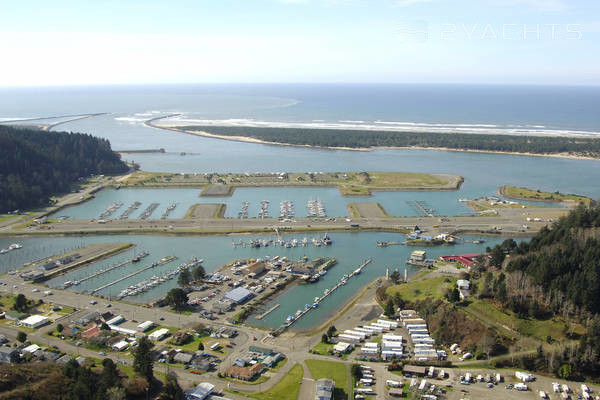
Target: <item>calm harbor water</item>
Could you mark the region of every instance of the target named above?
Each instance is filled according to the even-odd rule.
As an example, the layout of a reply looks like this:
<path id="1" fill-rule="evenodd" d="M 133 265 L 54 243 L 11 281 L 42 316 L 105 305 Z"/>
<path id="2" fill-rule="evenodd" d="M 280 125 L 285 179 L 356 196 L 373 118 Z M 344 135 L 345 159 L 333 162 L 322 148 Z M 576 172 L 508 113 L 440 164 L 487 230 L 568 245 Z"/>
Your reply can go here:
<path id="1" fill-rule="evenodd" d="M 296 324 L 295 329 L 306 329 L 319 324 L 338 310 L 348 298 L 355 294 L 363 286 L 378 277 L 385 275 L 386 268 L 398 268 L 403 273 L 405 267 L 404 262 L 414 248 L 405 246 L 393 246 L 382 248 L 376 246 L 376 240 L 403 240 L 403 235 L 388 233 L 335 233 L 330 235 L 334 241 L 333 246 L 288 248 L 276 247 L 250 248 L 232 247 L 232 240 L 239 240 L 240 236 L 188 237 L 178 237 L 139 235 L 82 237 L 78 238 L 55 237 L 51 238 L 19 238 L 18 242 L 23 244 L 23 248 L 0 256 L 0 273 L 43 257 L 62 253 L 91 243 L 110 242 L 131 242 L 137 245 L 135 251 L 147 250 L 151 254 L 138 263 L 127 265 L 84 282 L 69 289 L 80 292 L 88 292 L 114 281 L 133 272 L 141 270 L 165 256 L 177 256 L 177 260 L 160 267 L 153 268 L 98 292 L 101 296 L 116 296 L 125 287 L 157 275 L 165 274 L 195 256 L 204 259 L 204 266 L 207 271 L 212 271 L 237 258 L 263 258 L 267 256 L 286 256 L 292 259 L 323 257 L 335 257 L 339 262 L 318 283 L 295 286 L 285 292 L 285 301 L 277 297 L 267 304 L 266 309 L 277 303 L 282 305 L 262 320 L 256 320 L 253 316 L 248 319 L 250 323 L 275 329 L 284 322 L 287 316 L 302 308 L 325 290 L 335 285 L 343 275 L 351 272 L 367 258 L 373 258 L 373 262 L 364 269 L 362 274 L 350 279 L 348 283 L 326 299 L 319 308 L 310 313 Z M 80 280 L 100 270 L 133 257 L 133 249 L 97 263 L 71 272 L 48 282 L 50 287 L 61 287 L 65 281 Z M 486 246 L 492 246 L 503 239 L 493 238 L 482 244 L 465 243 L 450 247 L 446 246 L 427 249 L 428 257 L 433 258 L 441 255 L 477 252 L 484 252 Z M 163 295 L 178 284 L 175 278 L 137 296 L 125 298 L 129 301 L 146 302 Z M 0 247 L 7 247 L 17 239 L 1 238 Z M 407 266 L 409 277 L 419 269 Z M 288 238 L 303 238 L 299 235 L 284 235 Z M 251 236 L 257 238 L 271 238 L 271 236 Z M 474 240 L 471 236 L 464 240 Z"/>
<path id="2" fill-rule="evenodd" d="M 371 197 L 342 197 L 336 188 L 238 188 L 231 197 L 199 197 L 200 189 L 106 189 L 97 193 L 95 198 L 82 204 L 63 209 L 54 214 L 53 218 L 65 216 L 76 219 L 88 219 L 97 218 L 114 202 L 123 202 L 122 206 L 106 219 L 117 219 L 135 201 L 142 203 L 136 211 L 131 214 L 130 218 L 138 218 L 151 203 L 160 203 L 159 207 L 150 215 L 150 219 L 157 219 L 172 202 L 177 202 L 177 207 L 169 214 L 168 218 L 182 218 L 191 205 L 199 203 L 222 203 L 227 205 L 225 218 L 237 218 L 244 202 L 248 202 L 248 217 L 257 218 L 263 200 L 270 201 L 269 210 L 272 217 L 280 217 L 280 202 L 286 200 L 294 201 L 295 217 L 307 217 L 307 200 L 321 200 L 329 216 L 336 217 L 347 216 L 347 204 L 354 202 L 379 202 L 391 216 L 414 216 L 419 214 L 406 202 L 417 200 L 425 201 L 441 215 L 453 216 L 460 215 L 472 215 L 473 211 L 464 204 L 458 201 L 458 191 L 440 192 L 376 192 Z"/>

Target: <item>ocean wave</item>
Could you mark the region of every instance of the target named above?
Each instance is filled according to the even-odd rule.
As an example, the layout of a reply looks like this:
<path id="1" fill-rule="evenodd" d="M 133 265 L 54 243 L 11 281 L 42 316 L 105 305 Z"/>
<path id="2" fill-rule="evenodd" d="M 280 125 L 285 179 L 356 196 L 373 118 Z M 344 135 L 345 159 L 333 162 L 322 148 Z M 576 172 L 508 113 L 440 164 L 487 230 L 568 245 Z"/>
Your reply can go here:
<path id="1" fill-rule="evenodd" d="M 157 122 L 157 126 L 164 124 L 171 125 L 175 123 L 194 125 L 215 126 L 250 127 L 291 128 L 320 129 L 336 129 L 411 132 L 459 133 L 482 134 L 495 134 L 541 136 L 600 137 L 600 132 L 555 128 L 538 125 L 505 125 L 483 124 L 453 124 L 386 121 L 361 122 L 348 120 L 336 122 L 315 121 L 309 122 L 290 122 L 264 121 L 247 118 L 217 119 L 199 119 L 181 115 L 173 117 L 166 118 Z"/>

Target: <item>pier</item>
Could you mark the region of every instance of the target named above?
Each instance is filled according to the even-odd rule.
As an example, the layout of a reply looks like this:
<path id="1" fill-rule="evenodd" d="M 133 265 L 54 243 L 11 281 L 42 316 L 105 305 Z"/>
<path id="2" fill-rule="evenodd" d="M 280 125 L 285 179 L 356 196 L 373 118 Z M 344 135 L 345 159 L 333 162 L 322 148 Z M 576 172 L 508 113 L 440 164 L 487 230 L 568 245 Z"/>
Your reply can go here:
<path id="1" fill-rule="evenodd" d="M 172 202 L 168 207 L 163 213 L 161 216 L 161 219 L 166 219 L 172 211 L 176 208 L 177 204 L 176 202 Z"/>
<path id="2" fill-rule="evenodd" d="M 99 218 L 102 219 L 110 217 L 113 213 L 121 207 L 122 207 L 123 203 L 121 202 L 118 202 L 111 204 L 105 211 L 100 214 Z"/>
<path id="3" fill-rule="evenodd" d="M 121 215 L 119 218 L 122 219 L 127 219 L 135 210 L 139 208 L 139 207 L 142 203 L 138 201 L 136 201 L 130 205 Z"/>
<path id="4" fill-rule="evenodd" d="M 136 256 L 132 259 L 123 261 L 112 266 L 106 269 L 102 269 L 88 276 L 73 282 L 73 285 L 78 285 L 86 281 L 107 273 L 124 266 L 131 263 L 138 261 L 145 256 L 149 255 L 149 253 L 145 252 Z"/>
<path id="5" fill-rule="evenodd" d="M 377 246 L 380 247 L 386 247 L 396 245 L 401 245 L 405 244 L 403 242 L 391 241 L 377 241 Z"/>
<path id="6" fill-rule="evenodd" d="M 405 201 L 418 215 L 428 217 L 434 217 L 439 216 L 439 213 L 425 201 L 417 200 L 412 201 Z"/>
<path id="7" fill-rule="evenodd" d="M 255 317 L 256 319 L 260 320 L 267 316 L 269 314 L 277 309 L 280 305 L 281 304 L 277 304 L 275 305 L 263 313 Z"/>
<path id="8" fill-rule="evenodd" d="M 330 289 L 326 289 L 323 295 L 315 300 L 316 303 L 320 303 L 342 286 L 346 284 L 347 280 L 361 273 L 363 268 L 372 262 L 371 257 L 364 262 L 355 270 L 346 277 L 345 277 L 333 287 Z M 300 314 L 294 316 L 291 320 L 287 322 L 275 331 L 275 334 L 280 334 L 286 330 L 296 322 L 311 311 L 314 307 L 308 307 L 301 311 Z"/>
<path id="9" fill-rule="evenodd" d="M 114 285 L 122 281 L 132 277 L 145 271 L 153 268 L 167 264 L 176 259 L 177 257 L 173 256 L 169 256 L 160 260 L 160 261 L 140 270 L 134 272 L 102 286 L 91 291 L 90 294 L 94 294 L 104 289 Z"/>
<path id="10" fill-rule="evenodd" d="M 159 205 L 159 203 L 151 203 L 146 209 L 140 216 L 140 219 L 147 219 L 156 209 Z"/>

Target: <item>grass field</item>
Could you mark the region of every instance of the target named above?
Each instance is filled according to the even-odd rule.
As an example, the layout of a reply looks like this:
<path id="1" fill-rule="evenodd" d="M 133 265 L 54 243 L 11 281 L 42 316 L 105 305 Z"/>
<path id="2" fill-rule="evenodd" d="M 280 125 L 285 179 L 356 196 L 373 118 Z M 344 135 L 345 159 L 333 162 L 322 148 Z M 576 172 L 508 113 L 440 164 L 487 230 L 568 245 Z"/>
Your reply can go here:
<path id="1" fill-rule="evenodd" d="M 573 202 L 577 203 L 582 202 L 587 205 L 592 201 L 588 197 L 571 194 L 565 194 L 558 192 L 553 193 L 512 186 L 503 186 L 499 189 L 499 193 L 504 196 L 511 198 L 535 201 L 556 202 Z"/>
<path id="2" fill-rule="evenodd" d="M 338 362 L 309 359 L 305 361 L 307 366 L 309 369 L 313 379 L 316 380 L 323 378 L 333 379 L 335 383 L 335 388 L 334 399 L 349 399 L 349 394 L 347 393 L 349 384 L 346 364 Z"/>
<path id="3" fill-rule="evenodd" d="M 354 172 L 342 173 L 313 174 L 303 173 L 289 173 L 287 177 L 273 176 L 261 174 L 215 174 L 208 177 L 203 174 L 178 174 L 137 171 L 119 183 L 124 186 L 137 187 L 150 187 L 171 186 L 206 187 L 203 195 L 209 195 L 214 191 L 214 195 L 230 195 L 229 189 L 239 186 L 251 186 L 255 187 L 268 186 L 284 186 L 288 185 L 301 186 L 337 186 L 342 195 L 366 196 L 370 195 L 371 190 L 418 189 L 456 189 L 462 180 L 459 176 L 450 175 L 419 173 L 387 172 L 380 172 L 358 173 Z M 218 182 L 218 185 L 206 186 L 212 183 Z"/>
<path id="4" fill-rule="evenodd" d="M 0 214 L 0 222 L 2 222 L 10 220 L 15 218 L 19 215 L 12 215 Z"/>
<path id="5" fill-rule="evenodd" d="M 312 351 L 318 354 L 323 355 L 329 355 L 329 351 L 333 349 L 334 345 L 332 344 L 325 343 L 321 342 L 319 342 L 316 346 L 312 348 Z"/>
<path id="6" fill-rule="evenodd" d="M 455 285 L 456 279 L 447 277 L 437 277 L 409 283 L 405 284 L 390 286 L 387 290 L 388 295 L 395 295 L 395 293 L 400 293 L 401 297 L 406 301 L 412 302 L 430 297 L 436 299 L 441 299 L 444 295 L 447 289 Z"/>
<path id="7" fill-rule="evenodd" d="M 546 320 L 526 319 L 521 319 L 509 310 L 501 310 L 488 300 L 472 300 L 465 310 L 473 314 L 484 322 L 485 320 L 517 332 L 523 335 L 533 337 L 541 341 L 545 341 L 548 335 L 556 340 L 566 340 L 567 325 L 561 318 L 555 318 Z M 584 330 L 581 325 L 574 325 L 575 333 L 583 334 Z"/>
<path id="8" fill-rule="evenodd" d="M 260 400 L 296 400 L 299 394 L 304 372 L 303 367 L 299 364 L 295 364 L 290 370 L 279 382 L 270 389 L 266 391 L 258 393 L 245 395 L 248 397 Z"/>

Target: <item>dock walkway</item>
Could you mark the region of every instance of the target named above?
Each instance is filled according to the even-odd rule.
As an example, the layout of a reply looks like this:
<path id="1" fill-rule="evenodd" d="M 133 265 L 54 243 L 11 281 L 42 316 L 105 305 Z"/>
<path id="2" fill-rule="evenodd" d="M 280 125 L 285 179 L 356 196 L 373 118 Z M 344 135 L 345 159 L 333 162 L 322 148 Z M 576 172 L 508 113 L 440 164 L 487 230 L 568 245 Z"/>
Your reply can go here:
<path id="1" fill-rule="evenodd" d="M 297 321 L 311 311 L 314 307 L 310 307 L 303 310 L 299 315 L 295 316 L 291 320 L 287 322 L 275 332 L 279 334 L 286 330 Z M 344 278 L 333 287 L 325 292 L 321 297 L 317 299 L 317 302 L 321 302 L 334 292 L 336 290 L 345 284 Z M 360 274 L 363 271 L 361 270 L 373 261 L 370 257 L 358 267 L 358 268 L 348 275 L 347 279 L 349 279 L 356 275 Z"/>
<path id="2" fill-rule="evenodd" d="M 134 272 L 118 279 L 102 286 L 91 291 L 90 294 L 94 294 L 104 289 L 114 285 L 120 282 L 150 269 L 167 264 L 176 259 L 177 257 L 173 256 L 169 256 L 154 264 L 154 263 L 147 267 L 140 270 Z"/>

